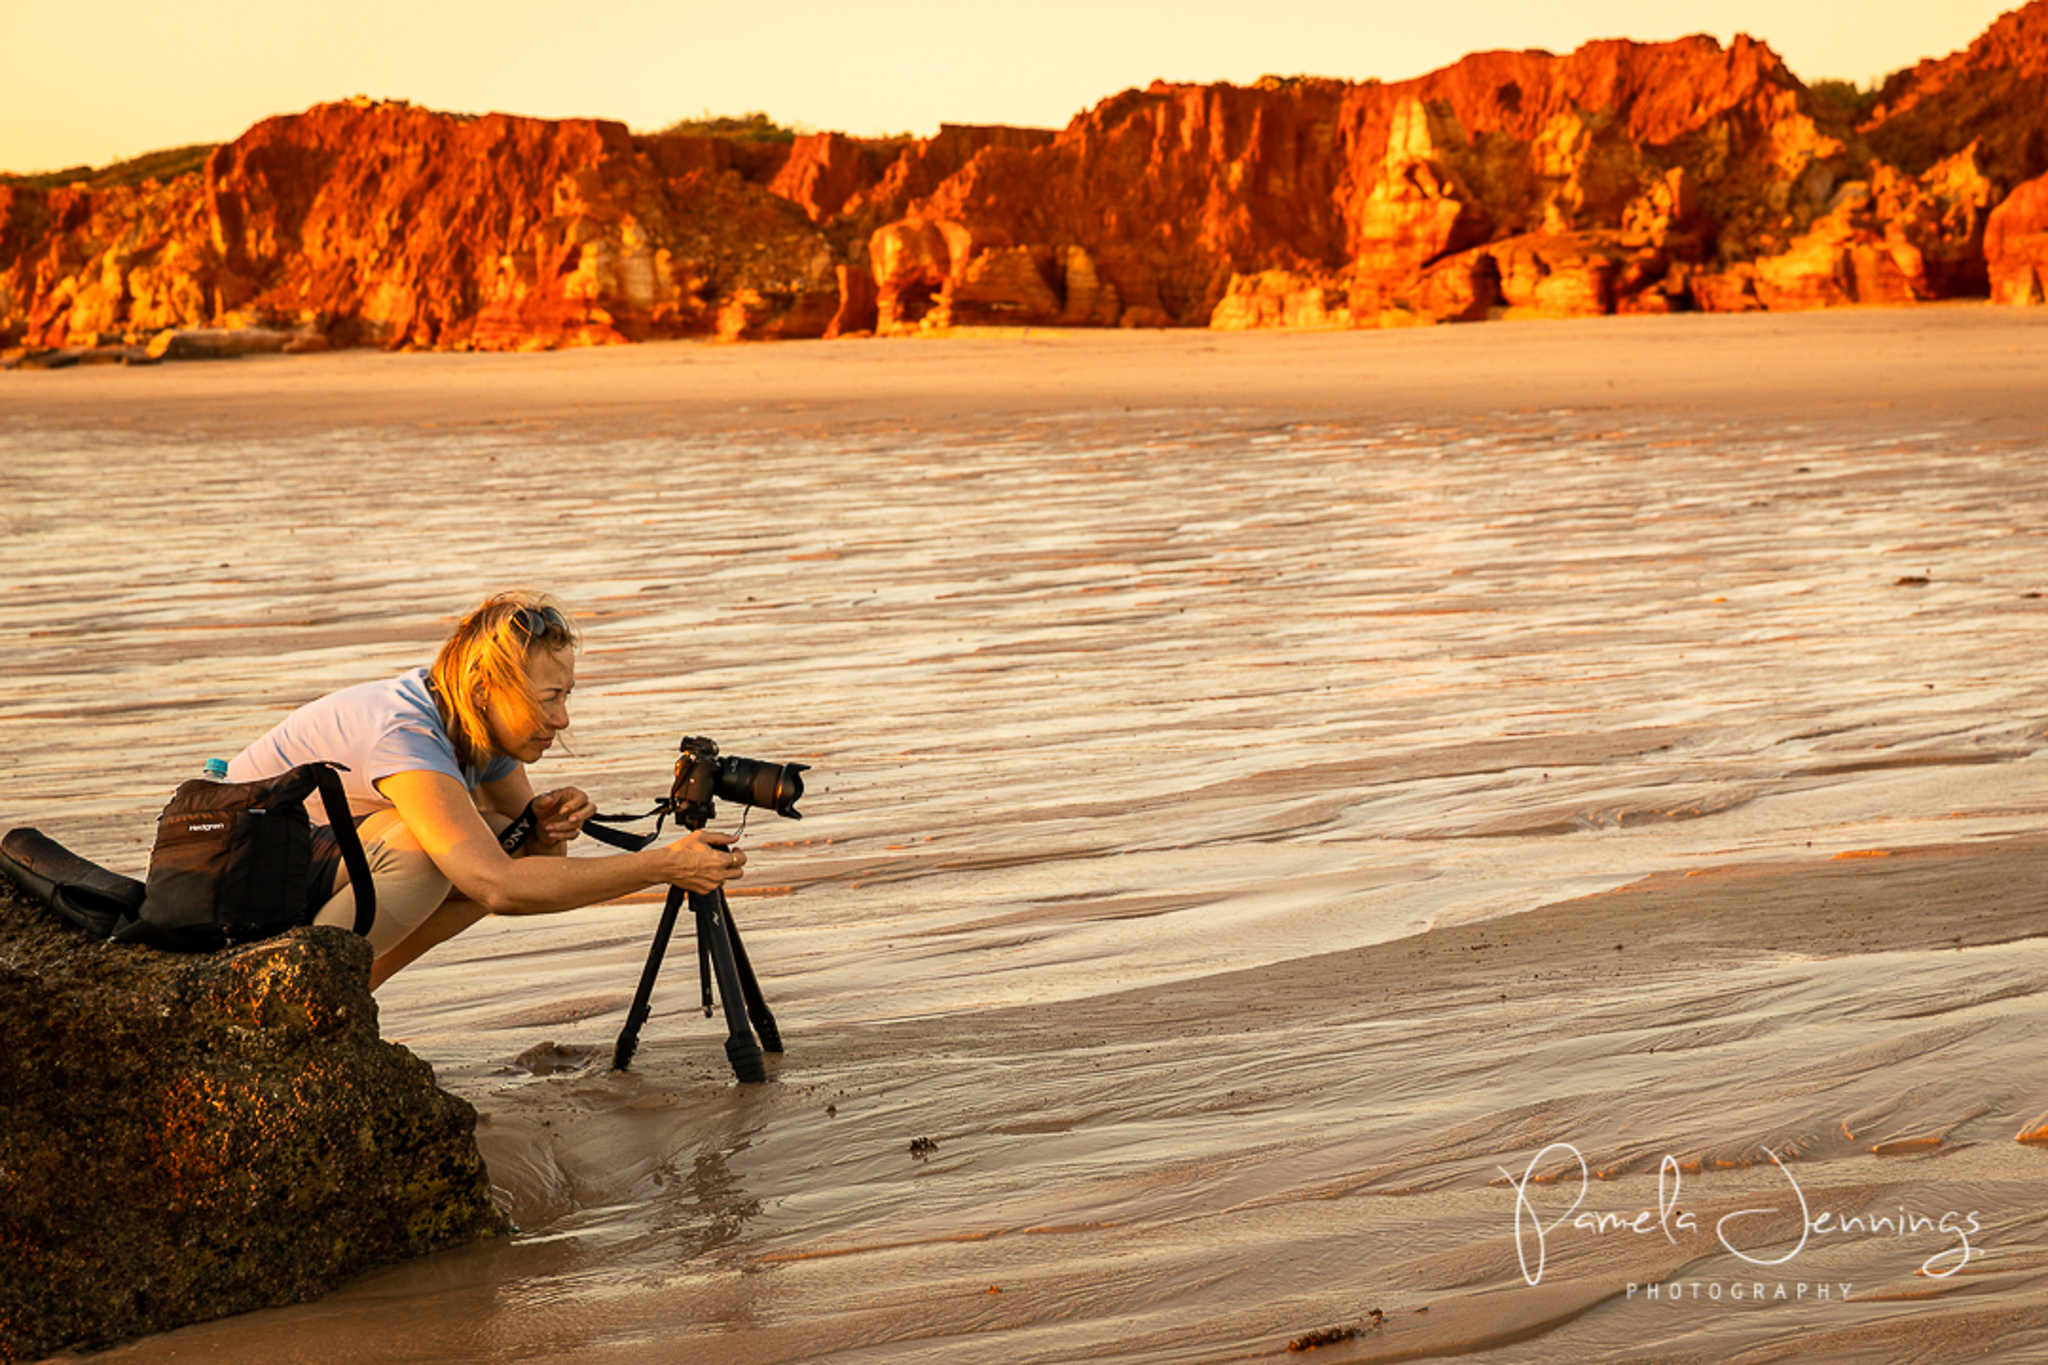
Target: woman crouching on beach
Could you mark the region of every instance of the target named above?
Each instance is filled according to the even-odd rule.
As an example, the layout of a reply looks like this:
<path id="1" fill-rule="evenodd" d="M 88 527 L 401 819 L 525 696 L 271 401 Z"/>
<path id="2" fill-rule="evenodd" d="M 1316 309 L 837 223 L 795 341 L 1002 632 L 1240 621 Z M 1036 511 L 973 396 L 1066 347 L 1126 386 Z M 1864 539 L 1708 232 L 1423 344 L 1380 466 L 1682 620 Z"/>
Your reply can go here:
<path id="1" fill-rule="evenodd" d="M 248 781 L 278 775 L 306 762 L 327 761 L 347 768 L 342 777 L 376 889 L 371 988 L 488 914 L 545 914 L 593 905 L 661 883 L 708 893 L 741 876 L 747 857 L 726 834 L 698 830 L 665 846 L 600 858 L 567 859 L 566 850 L 595 810 L 584 791 L 562 786 L 537 797 L 527 771 L 567 727 L 579 637 L 559 603 L 542 593 L 508 592 L 492 596 L 460 621 L 429 667 L 334 692 L 300 708 L 230 762 L 229 780 Z M 315 923 L 353 927 L 355 901 L 329 832 L 316 830 Z M 505 853 L 497 836 L 533 802 L 537 826 L 517 854 Z"/>

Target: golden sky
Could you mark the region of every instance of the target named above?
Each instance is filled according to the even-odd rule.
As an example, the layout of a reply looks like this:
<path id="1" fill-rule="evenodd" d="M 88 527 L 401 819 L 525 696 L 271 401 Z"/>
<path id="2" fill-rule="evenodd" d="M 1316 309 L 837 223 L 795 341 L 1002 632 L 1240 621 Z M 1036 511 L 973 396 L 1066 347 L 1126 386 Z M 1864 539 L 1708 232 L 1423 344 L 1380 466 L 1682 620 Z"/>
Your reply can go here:
<path id="1" fill-rule="evenodd" d="M 1540 47 L 1561 53 L 1597 37 L 1661 40 L 1703 31 L 1726 41 L 1743 31 L 1772 45 L 1802 79 L 1841 78 L 1861 82 L 1965 46 L 2007 7 L 2001 0 L 1457 0 L 945 0 L 782 0 L 761 6 L 684 0 L 361 0 L 322 6 L 232 0 L 0 0 L 0 169 L 20 172 L 105 163 L 176 145 L 229 140 L 263 117 L 361 93 L 455 111 L 614 118 L 644 131 L 696 114 L 764 111 L 783 123 L 855 133 L 934 132 L 941 121 L 1057 127 L 1106 96 L 1153 80 L 1246 82 L 1268 73 L 1405 80 L 1482 49 Z"/>

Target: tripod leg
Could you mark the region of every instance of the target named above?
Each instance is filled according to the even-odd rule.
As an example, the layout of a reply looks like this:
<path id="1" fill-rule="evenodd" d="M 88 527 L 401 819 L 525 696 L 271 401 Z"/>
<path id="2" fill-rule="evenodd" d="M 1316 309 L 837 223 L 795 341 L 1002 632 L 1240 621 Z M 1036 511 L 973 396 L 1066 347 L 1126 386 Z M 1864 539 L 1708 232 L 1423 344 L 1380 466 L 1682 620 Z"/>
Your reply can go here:
<path id="1" fill-rule="evenodd" d="M 780 1054 L 783 1049 L 777 1025 L 760 988 L 736 925 L 727 906 L 725 923 L 749 1016 L 760 1037 L 761 1045 L 768 1051 Z"/>
<path id="2" fill-rule="evenodd" d="M 709 940 L 704 934 L 698 933 L 696 941 L 698 961 L 700 970 L 701 1005 L 705 1019 L 712 1018 L 715 1010 L 713 966 Z"/>
<path id="3" fill-rule="evenodd" d="M 737 1079 L 743 1082 L 762 1082 L 767 1078 L 761 1049 L 750 1027 L 744 993 L 734 956 L 722 894 L 706 895 L 692 892 L 690 896 L 700 943 L 708 944 L 721 999 L 725 1007 L 729 1031 L 726 1050 Z"/>
<path id="4" fill-rule="evenodd" d="M 620 1072 L 628 1068 L 638 1044 L 639 1033 L 649 1013 L 652 990 L 686 893 L 679 887 L 671 886 L 663 915 L 652 943 L 626 1023 L 616 1041 L 612 1069 Z"/>

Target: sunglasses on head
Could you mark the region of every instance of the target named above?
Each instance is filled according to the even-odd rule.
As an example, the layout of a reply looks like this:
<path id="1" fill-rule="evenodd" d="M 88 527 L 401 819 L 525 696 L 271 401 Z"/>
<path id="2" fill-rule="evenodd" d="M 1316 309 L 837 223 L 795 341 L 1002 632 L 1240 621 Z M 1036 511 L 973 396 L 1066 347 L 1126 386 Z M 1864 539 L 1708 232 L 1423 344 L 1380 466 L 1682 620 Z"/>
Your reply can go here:
<path id="1" fill-rule="evenodd" d="M 514 612 L 509 619 L 514 628 L 529 640 L 538 641 L 557 635 L 566 636 L 569 632 L 568 622 L 557 609 L 551 606 L 524 606 Z"/>

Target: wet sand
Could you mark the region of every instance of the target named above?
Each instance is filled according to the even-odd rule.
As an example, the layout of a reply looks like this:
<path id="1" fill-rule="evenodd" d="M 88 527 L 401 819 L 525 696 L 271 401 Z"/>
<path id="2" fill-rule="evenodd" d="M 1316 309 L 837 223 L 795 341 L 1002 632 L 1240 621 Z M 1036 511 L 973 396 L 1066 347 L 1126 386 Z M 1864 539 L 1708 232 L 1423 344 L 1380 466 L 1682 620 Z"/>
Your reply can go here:
<path id="1" fill-rule="evenodd" d="M 478 1137 L 521 1236 L 370 1276 L 323 1301 L 119 1347 L 108 1359 L 954 1361 L 1267 1359 L 1328 1328 L 1315 1360 L 2016 1360 L 2048 1343 L 2047 1145 L 2017 1140 L 2048 1125 L 2048 868 L 2038 644 L 2048 588 L 2048 320 L 2020 310 L 1942 308 L 1784 317 L 1627 319 L 1363 335 L 1042 335 L 490 357 L 346 355 L 0 377 L 10 652 L 0 813 L 132 871 L 161 791 L 299 698 L 422 659 L 452 614 L 489 586 L 539 580 L 585 614 L 578 753 L 558 765 L 616 810 L 661 793 L 678 731 L 815 768 L 803 823 L 748 819 L 756 875 L 734 903 L 789 1047 L 766 1087 L 734 1087 L 679 943 L 631 1074 L 605 1070 L 655 903 L 483 926 L 387 986 L 382 1023 L 484 1113 Z"/>

